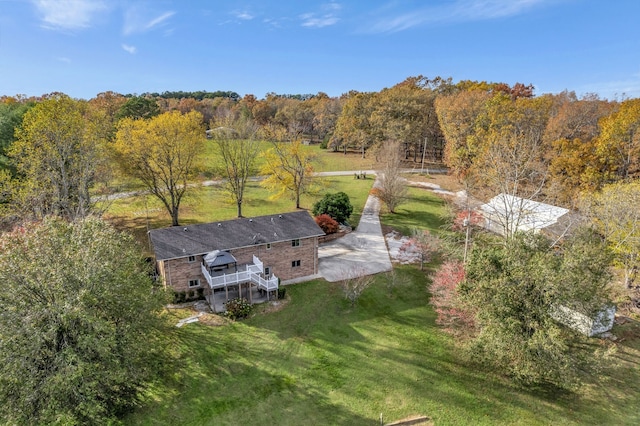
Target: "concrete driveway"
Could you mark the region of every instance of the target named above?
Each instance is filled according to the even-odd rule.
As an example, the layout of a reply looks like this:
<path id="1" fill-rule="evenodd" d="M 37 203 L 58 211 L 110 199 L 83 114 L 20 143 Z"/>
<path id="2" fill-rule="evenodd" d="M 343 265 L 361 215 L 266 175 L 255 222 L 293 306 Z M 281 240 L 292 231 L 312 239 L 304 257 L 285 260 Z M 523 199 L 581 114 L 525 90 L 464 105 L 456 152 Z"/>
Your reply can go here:
<path id="1" fill-rule="evenodd" d="M 338 239 L 319 245 L 319 272 L 327 281 L 336 282 L 348 277 L 376 274 L 382 272 L 390 271 L 392 266 L 389 254 L 382 231 L 379 219 L 380 203 L 378 199 L 370 195 L 366 202 L 360 222 L 356 230 Z M 373 186 L 375 187 L 379 184 L 377 179 Z"/>

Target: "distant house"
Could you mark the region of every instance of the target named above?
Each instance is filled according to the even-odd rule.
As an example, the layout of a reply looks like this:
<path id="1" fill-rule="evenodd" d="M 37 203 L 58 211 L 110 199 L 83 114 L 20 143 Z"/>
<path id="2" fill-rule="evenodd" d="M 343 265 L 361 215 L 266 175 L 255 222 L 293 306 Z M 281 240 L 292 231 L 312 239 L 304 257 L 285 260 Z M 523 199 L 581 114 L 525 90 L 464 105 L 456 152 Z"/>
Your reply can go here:
<path id="1" fill-rule="evenodd" d="M 480 206 L 480 211 L 484 219 L 484 227 L 488 230 L 504 236 L 513 234 L 517 232 L 537 232 L 553 229 L 553 233 L 557 233 L 559 224 L 571 225 L 569 218 L 573 216 L 568 209 L 547 204 L 503 193 L 494 197 L 487 203 Z"/>
<path id="2" fill-rule="evenodd" d="M 318 273 L 318 237 L 325 234 L 306 211 L 295 212 L 185 226 L 179 226 L 152 230 L 148 232 L 153 248 L 158 272 L 165 286 L 179 292 L 204 288 L 204 294 L 212 296 L 217 292 L 223 291 L 228 300 L 230 290 L 242 294 L 243 288 L 251 296 L 256 289 L 268 293 L 277 289 L 279 280 L 286 283 L 314 276 Z M 213 297 L 208 297 L 212 304 Z"/>

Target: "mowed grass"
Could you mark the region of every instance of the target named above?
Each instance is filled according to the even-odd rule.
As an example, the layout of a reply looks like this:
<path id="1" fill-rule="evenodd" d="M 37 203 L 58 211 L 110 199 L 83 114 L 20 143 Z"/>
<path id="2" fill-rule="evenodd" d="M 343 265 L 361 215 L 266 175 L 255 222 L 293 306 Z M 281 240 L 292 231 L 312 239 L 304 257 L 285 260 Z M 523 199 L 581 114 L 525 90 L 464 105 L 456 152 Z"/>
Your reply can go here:
<path id="1" fill-rule="evenodd" d="M 151 195 L 140 195 L 116 200 L 110 205 L 105 217 L 121 229 L 125 229 L 133 233 L 144 246 L 148 246 L 146 230 L 171 226 L 171 219 L 166 209 L 157 198 Z M 237 206 L 231 202 L 220 186 L 200 186 L 189 189 L 186 197 L 181 205 L 179 219 L 181 224 L 185 225 L 232 219 L 237 217 Z M 364 179 L 355 179 L 351 176 L 334 176 L 330 177 L 316 178 L 318 190 L 316 194 L 303 196 L 300 207 L 311 210 L 314 203 L 327 193 L 342 191 L 348 195 L 354 208 L 350 223 L 357 226 L 370 189 L 374 182 L 373 178 Z M 251 217 L 295 211 L 295 202 L 287 197 L 271 199 L 271 194 L 255 180 L 248 184 L 245 194 L 242 209 L 243 216 Z"/>
<path id="2" fill-rule="evenodd" d="M 443 232 L 446 221 L 446 217 L 448 213 L 444 206 L 443 200 L 428 190 L 423 188 L 419 188 L 409 187 L 406 198 L 403 203 L 398 206 L 395 213 L 390 213 L 383 208 L 380 215 L 381 221 L 384 225 L 389 226 L 404 235 L 411 235 L 414 229 L 425 229 L 437 234 Z"/>
<path id="3" fill-rule="evenodd" d="M 638 348 L 621 345 L 616 360 L 626 359 L 624 369 L 575 394 L 542 390 L 527 390 L 498 375 L 472 367 L 460 354 L 453 339 L 442 332 L 435 323 L 435 314 L 429 305 L 424 274 L 411 265 L 396 268 L 396 285 L 390 288 L 388 274 L 379 274 L 373 286 L 365 291 L 354 308 L 344 300 L 339 285 L 318 280 L 286 287 L 289 301 L 279 311 L 267 313 L 258 312 L 251 319 L 219 327 L 211 327 L 197 323 L 173 329 L 167 337 L 167 344 L 174 350 L 176 369 L 172 376 L 151 391 L 145 405 L 124 420 L 128 425 L 247 425 L 251 424 L 288 425 L 377 425 L 381 414 L 386 422 L 417 415 L 428 415 L 436 425 L 579 425 L 588 424 L 635 425 L 640 421 L 638 406 Z M 173 322 L 192 313 L 188 312 L 170 313 Z"/>

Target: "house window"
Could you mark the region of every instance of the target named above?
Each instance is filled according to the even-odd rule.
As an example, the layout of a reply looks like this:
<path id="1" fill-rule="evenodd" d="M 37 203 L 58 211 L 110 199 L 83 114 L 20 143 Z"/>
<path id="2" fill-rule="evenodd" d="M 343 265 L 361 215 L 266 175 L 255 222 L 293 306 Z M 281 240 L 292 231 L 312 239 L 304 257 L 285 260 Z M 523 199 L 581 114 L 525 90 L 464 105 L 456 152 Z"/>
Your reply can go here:
<path id="1" fill-rule="evenodd" d="M 267 243 L 266 245 L 266 249 L 269 250 L 271 249 L 271 243 Z"/>
<path id="2" fill-rule="evenodd" d="M 198 279 L 192 279 L 194 280 L 189 280 L 188 284 L 189 288 L 199 287 L 200 285 L 200 280 Z"/>
<path id="3" fill-rule="evenodd" d="M 298 239 L 294 239 L 296 240 L 292 240 L 292 247 L 296 247 L 300 246 L 300 240 Z"/>
<path id="4" fill-rule="evenodd" d="M 191 263 L 195 262 L 196 260 L 196 256 L 189 256 L 188 258 L 188 262 Z"/>
<path id="5" fill-rule="evenodd" d="M 270 277 L 271 273 L 270 272 L 270 267 L 265 267 L 264 269 L 264 273 L 265 277 Z"/>
<path id="6" fill-rule="evenodd" d="M 294 260 L 296 261 L 292 261 L 292 267 L 298 267 L 300 266 L 300 262 L 302 261 L 299 260 Z"/>

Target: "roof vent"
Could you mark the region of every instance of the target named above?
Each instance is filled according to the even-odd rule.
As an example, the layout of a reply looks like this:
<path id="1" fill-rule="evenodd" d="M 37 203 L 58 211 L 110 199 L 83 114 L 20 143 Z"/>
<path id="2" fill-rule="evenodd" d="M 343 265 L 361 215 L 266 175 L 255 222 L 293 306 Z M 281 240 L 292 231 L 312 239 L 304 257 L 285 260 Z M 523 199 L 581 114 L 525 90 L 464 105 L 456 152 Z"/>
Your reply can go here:
<path id="1" fill-rule="evenodd" d="M 188 229 L 187 227 L 184 227 L 183 230 L 184 231 L 186 232 Z"/>
<path id="2" fill-rule="evenodd" d="M 251 219 L 249 219 L 249 222 L 253 222 L 253 220 Z"/>
<path id="3" fill-rule="evenodd" d="M 280 214 L 279 217 L 280 218 L 284 217 Z"/>
<path id="4" fill-rule="evenodd" d="M 221 227 L 221 223 L 218 223 L 217 226 L 220 227 Z"/>

